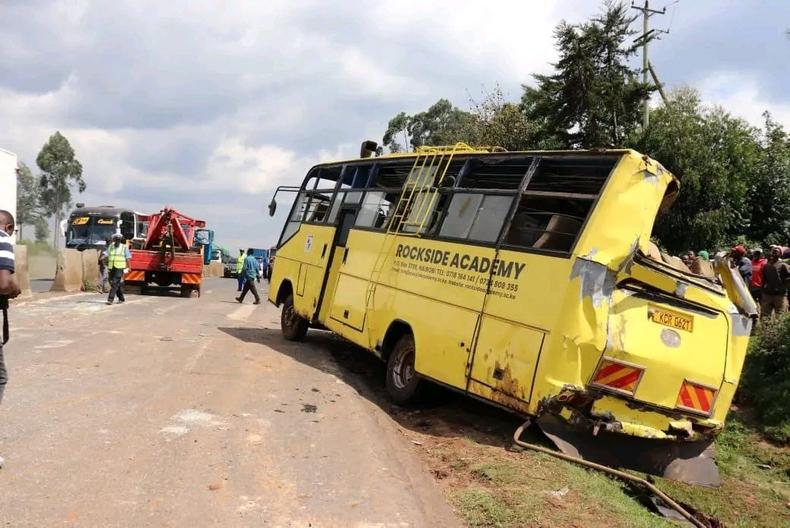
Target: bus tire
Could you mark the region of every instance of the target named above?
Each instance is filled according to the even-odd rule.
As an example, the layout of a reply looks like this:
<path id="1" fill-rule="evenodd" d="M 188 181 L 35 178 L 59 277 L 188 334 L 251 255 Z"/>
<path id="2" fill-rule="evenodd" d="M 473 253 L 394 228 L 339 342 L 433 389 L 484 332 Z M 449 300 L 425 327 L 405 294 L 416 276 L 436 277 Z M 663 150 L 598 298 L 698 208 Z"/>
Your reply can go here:
<path id="1" fill-rule="evenodd" d="M 281 313 L 281 328 L 283 336 L 290 341 L 301 341 L 304 339 L 308 329 L 308 321 L 299 315 L 295 310 L 293 302 L 293 295 L 289 294 L 284 301 Z"/>
<path id="2" fill-rule="evenodd" d="M 386 389 L 389 397 L 395 404 L 406 405 L 416 402 L 419 398 L 425 383 L 416 372 L 415 367 L 416 350 L 413 335 L 405 334 L 398 339 L 389 356 L 386 369 Z"/>

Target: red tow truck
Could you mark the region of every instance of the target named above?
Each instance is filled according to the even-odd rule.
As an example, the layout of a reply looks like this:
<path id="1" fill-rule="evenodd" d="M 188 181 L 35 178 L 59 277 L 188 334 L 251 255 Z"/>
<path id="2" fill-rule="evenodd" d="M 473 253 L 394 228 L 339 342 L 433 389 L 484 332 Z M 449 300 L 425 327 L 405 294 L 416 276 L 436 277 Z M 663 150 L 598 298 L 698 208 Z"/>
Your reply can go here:
<path id="1" fill-rule="evenodd" d="M 145 292 L 147 286 L 154 284 L 161 287 L 180 287 L 181 295 L 188 298 L 195 291 L 199 297 L 203 270 L 203 259 L 201 247 L 195 243 L 196 233 L 207 224 L 203 221 L 194 219 L 166 206 L 160 212 L 148 215 L 140 215 L 138 220 L 149 225 L 144 241 L 133 242 L 130 248 L 131 255 L 130 268 L 124 279 L 127 284 L 141 287 L 141 292 Z"/>

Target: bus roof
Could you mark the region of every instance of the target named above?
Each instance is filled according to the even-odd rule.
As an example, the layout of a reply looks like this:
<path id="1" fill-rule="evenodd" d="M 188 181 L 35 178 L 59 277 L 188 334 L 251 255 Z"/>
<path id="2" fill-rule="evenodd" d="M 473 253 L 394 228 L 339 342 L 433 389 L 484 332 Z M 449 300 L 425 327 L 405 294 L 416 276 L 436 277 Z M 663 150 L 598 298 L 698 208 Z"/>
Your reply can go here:
<path id="1" fill-rule="evenodd" d="M 118 215 L 125 212 L 133 212 L 133 210 L 126 208 L 111 206 L 95 206 L 93 207 L 84 207 L 76 208 L 71 211 L 70 216 L 89 215 L 106 215 L 110 216 L 114 215 Z"/>
<path id="2" fill-rule="evenodd" d="M 554 156 L 558 155 L 579 156 L 588 156 L 619 155 L 632 154 L 638 156 L 643 155 L 632 149 L 598 149 L 576 150 L 543 150 L 509 151 L 497 148 L 483 147 L 473 148 L 469 150 L 459 150 L 454 153 L 454 158 L 476 157 L 539 156 Z M 431 154 L 431 149 L 435 149 L 436 153 L 446 155 L 452 152 L 453 146 L 440 146 L 436 147 L 427 147 L 422 151 L 399 153 L 391 153 L 376 157 L 362 158 L 356 158 L 319 163 L 311 169 L 333 166 L 343 164 L 360 163 L 376 161 L 401 160 Z"/>

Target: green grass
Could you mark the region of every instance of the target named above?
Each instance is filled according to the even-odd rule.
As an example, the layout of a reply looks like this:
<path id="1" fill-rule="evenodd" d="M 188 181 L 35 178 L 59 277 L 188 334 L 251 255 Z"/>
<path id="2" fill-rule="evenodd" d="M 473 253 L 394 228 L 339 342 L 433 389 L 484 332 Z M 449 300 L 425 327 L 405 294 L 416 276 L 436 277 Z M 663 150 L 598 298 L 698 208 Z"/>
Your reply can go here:
<path id="1" fill-rule="evenodd" d="M 654 513 L 640 502 L 634 489 L 622 482 L 600 473 L 539 453 L 529 451 L 514 453 L 486 445 L 466 443 L 464 453 L 447 454 L 447 467 L 452 468 L 456 484 L 451 494 L 453 502 L 469 526 L 507 528 L 530 526 L 667 527 L 676 525 Z M 766 443 L 756 428 L 746 423 L 738 413 L 731 413 L 727 426 L 717 442 L 717 458 L 723 482 L 721 487 L 716 489 L 693 486 L 657 478 L 656 485 L 675 499 L 686 503 L 706 514 L 716 516 L 727 526 L 745 527 L 790 526 L 790 449 Z"/>
<path id="2" fill-rule="evenodd" d="M 27 240 L 20 240 L 17 245 L 23 245 L 27 247 L 28 257 L 37 256 L 56 256 L 57 252 L 46 242 L 42 241 L 38 242 Z"/>

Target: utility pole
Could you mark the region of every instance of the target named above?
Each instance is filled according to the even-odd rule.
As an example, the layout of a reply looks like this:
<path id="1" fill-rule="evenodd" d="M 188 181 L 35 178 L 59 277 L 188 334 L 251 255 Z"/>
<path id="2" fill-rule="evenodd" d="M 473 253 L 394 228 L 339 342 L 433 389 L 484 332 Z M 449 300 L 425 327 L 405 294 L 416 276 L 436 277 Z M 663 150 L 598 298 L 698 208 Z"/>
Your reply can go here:
<path id="1" fill-rule="evenodd" d="M 635 46 L 642 45 L 643 73 L 643 83 L 646 84 L 649 82 L 649 75 L 650 65 L 648 57 L 648 47 L 649 41 L 655 38 L 656 34 L 662 31 L 657 32 L 649 29 L 649 17 L 656 14 L 666 14 L 666 7 L 659 11 L 655 10 L 649 8 L 649 0 L 644 0 L 644 7 L 637 6 L 632 3 L 631 8 L 635 9 L 642 12 L 643 20 L 643 33 L 635 42 Z M 646 129 L 649 124 L 649 100 L 647 97 L 644 102 L 643 115 L 643 128 Z"/>

